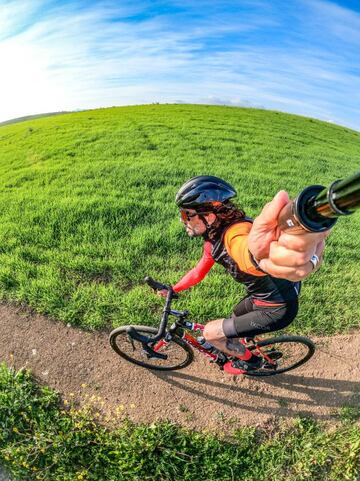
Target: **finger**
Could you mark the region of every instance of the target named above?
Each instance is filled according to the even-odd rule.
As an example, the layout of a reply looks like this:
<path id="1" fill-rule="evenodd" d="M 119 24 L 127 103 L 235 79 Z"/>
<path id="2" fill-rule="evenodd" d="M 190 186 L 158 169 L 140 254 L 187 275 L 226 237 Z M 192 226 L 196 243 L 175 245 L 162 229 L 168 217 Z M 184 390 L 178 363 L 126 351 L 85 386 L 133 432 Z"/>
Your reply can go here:
<path id="1" fill-rule="evenodd" d="M 274 241 L 270 244 L 269 258 L 275 265 L 294 268 L 295 267 L 301 267 L 308 262 L 309 262 L 312 256 L 315 252 L 315 249 L 309 250 L 305 252 L 301 252 L 293 250 L 288 249 L 278 244 L 278 242 Z"/>
<path id="2" fill-rule="evenodd" d="M 312 270 L 316 271 L 318 270 L 323 262 L 323 253 L 325 246 L 325 242 L 324 240 L 320 242 L 319 243 L 316 248 L 315 253 L 318 257 L 319 258 L 319 262 L 315 268 Z"/>
<path id="3" fill-rule="evenodd" d="M 297 235 L 284 233 L 282 232 L 278 239 L 278 244 L 290 250 L 304 252 L 310 249 L 315 250 L 316 245 L 321 241 L 325 239 L 329 235 L 327 232 L 319 233 L 309 233 Z"/>
<path id="4" fill-rule="evenodd" d="M 297 282 L 302 280 L 306 278 L 313 270 L 313 265 L 309 262 L 300 267 L 289 267 L 279 266 L 275 264 L 268 258 L 266 259 L 262 259 L 259 264 L 260 268 L 272 276 L 278 278 L 285 279 L 289 280 L 293 282 Z"/>
<path id="5" fill-rule="evenodd" d="M 323 252 L 325 248 L 325 240 L 320 241 L 318 244 L 317 244 L 315 253 L 320 257 L 320 254 L 322 257 L 323 253 Z"/>
<path id="6" fill-rule="evenodd" d="M 279 191 L 272 200 L 272 201 L 266 204 L 258 217 L 260 218 L 262 223 L 271 225 L 277 223 L 277 220 L 281 211 L 290 201 L 287 192 L 283 191 Z"/>

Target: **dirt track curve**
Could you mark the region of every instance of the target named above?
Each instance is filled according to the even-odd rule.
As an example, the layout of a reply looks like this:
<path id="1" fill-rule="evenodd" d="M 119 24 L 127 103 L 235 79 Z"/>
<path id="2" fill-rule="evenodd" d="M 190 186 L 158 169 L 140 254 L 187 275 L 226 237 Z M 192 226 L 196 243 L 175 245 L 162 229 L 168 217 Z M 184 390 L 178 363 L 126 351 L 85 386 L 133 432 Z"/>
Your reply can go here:
<path id="1" fill-rule="evenodd" d="M 25 311 L 5 305 L 0 305 L 0 360 L 18 369 L 22 367 L 30 368 L 38 380 L 60 392 L 64 399 L 73 400 L 81 404 L 93 402 L 106 414 L 117 411 L 120 417 L 127 416 L 136 422 L 150 422 L 169 419 L 189 428 L 204 429 L 221 432 L 244 425 L 266 426 L 279 416 L 290 418 L 300 413 L 308 413 L 319 419 L 330 420 L 338 409 L 345 405 L 354 406 L 359 405 L 360 383 L 360 333 L 324 338 L 314 338 L 318 348 L 315 355 L 307 364 L 290 373 L 271 378 L 256 379 L 230 376 L 220 371 L 217 366 L 209 364 L 203 356 L 185 369 L 168 373 L 156 373 L 130 364 L 118 357 L 110 348 L 106 334 L 85 332 Z"/>

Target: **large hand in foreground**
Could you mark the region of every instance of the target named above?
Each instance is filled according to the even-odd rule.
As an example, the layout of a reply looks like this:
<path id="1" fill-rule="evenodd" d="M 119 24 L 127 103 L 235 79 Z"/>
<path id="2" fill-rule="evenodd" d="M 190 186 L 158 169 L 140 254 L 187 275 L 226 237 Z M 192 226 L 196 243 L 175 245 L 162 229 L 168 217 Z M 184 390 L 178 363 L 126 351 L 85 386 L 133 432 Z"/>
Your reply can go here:
<path id="1" fill-rule="evenodd" d="M 325 238 L 329 235 L 330 231 L 319 233 L 314 233 L 304 232 L 304 234 L 289 234 L 280 231 L 277 220 L 283 207 L 289 203 L 289 195 L 284 191 L 280 191 L 263 209 L 259 216 L 255 219 L 248 238 L 248 246 L 250 251 L 259 262 L 261 269 L 274 277 L 283 278 L 292 281 L 301 281 L 313 272 L 314 267 L 310 260 L 315 253 L 320 261 L 316 269 L 321 265 L 323 252 L 325 245 Z"/>

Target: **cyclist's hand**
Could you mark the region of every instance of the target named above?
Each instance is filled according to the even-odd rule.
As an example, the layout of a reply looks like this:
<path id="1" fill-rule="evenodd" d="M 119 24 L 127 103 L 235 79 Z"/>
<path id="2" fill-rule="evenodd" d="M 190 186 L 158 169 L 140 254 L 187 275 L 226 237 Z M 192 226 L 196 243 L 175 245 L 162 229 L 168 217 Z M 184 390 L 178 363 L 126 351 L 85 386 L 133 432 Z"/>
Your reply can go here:
<path id="1" fill-rule="evenodd" d="M 167 297 L 168 291 L 169 290 L 163 289 L 162 290 L 158 290 L 157 293 L 158 296 Z"/>
<path id="2" fill-rule="evenodd" d="M 290 202 L 288 194 L 284 191 L 280 191 L 263 209 L 259 216 L 255 219 L 249 235 L 248 242 L 250 252 L 260 261 L 259 266 L 266 272 L 275 277 L 287 279 L 293 281 L 298 281 L 305 278 L 313 272 L 314 267 L 310 260 L 315 253 L 320 261 L 316 268 L 317 270 L 322 261 L 323 252 L 325 245 L 325 238 L 329 235 L 330 231 L 319 233 L 292 234 L 281 232 L 278 226 L 278 218 L 282 208 Z"/>

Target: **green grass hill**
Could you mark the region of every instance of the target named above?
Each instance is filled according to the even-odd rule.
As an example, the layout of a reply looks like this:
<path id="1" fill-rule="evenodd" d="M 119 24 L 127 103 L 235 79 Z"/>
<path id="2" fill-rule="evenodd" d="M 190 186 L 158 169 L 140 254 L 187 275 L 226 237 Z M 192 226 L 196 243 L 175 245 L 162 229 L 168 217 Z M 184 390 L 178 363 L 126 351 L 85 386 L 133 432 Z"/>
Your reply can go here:
<path id="1" fill-rule="evenodd" d="M 92 329 L 105 329 L 128 323 L 155 324 L 162 303 L 141 280 L 148 274 L 165 283 L 175 283 L 201 257 L 202 241 L 187 238 L 179 220 L 173 197 L 180 185 L 191 176 L 205 174 L 221 176 L 233 184 L 239 192 L 238 202 L 250 216 L 255 216 L 278 190 L 285 189 L 293 197 L 309 184 L 328 184 L 333 180 L 347 176 L 359 169 L 360 149 L 360 133 L 338 126 L 302 117 L 264 110 L 198 105 L 149 105 L 95 110 L 33 119 L 0 127 L 0 296 L 3 300 L 25 304 L 37 311 L 68 323 Z M 359 327 L 360 301 L 359 243 L 360 215 L 355 214 L 338 221 L 327 243 L 325 262 L 321 270 L 304 282 L 300 315 L 291 327 L 292 332 L 329 334 Z M 183 294 L 177 306 L 189 309 L 194 319 L 202 321 L 227 315 L 245 292 L 218 265 L 201 284 Z"/>

